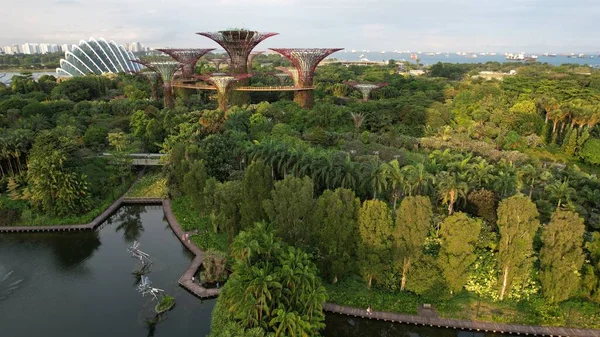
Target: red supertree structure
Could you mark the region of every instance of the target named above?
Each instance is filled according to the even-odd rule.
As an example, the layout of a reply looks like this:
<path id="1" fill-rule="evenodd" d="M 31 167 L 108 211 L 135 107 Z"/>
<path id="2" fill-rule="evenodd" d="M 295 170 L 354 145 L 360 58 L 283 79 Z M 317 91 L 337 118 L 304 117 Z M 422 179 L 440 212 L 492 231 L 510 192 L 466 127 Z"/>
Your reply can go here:
<path id="1" fill-rule="evenodd" d="M 363 102 L 365 102 L 369 100 L 370 93 L 374 90 L 384 87 L 388 85 L 387 83 L 378 83 L 374 84 L 368 83 L 358 83 L 354 81 L 346 81 L 348 82 L 343 82 L 347 85 L 348 85 L 361 92 L 363 98 Z"/>
<path id="2" fill-rule="evenodd" d="M 140 64 L 159 75 L 162 80 L 163 84 L 164 102 L 164 107 L 170 109 L 174 107 L 174 102 L 172 88 L 172 80 L 174 75 L 181 67 L 181 63 L 177 62 L 149 62 L 133 60 L 132 61 Z"/>
<path id="3" fill-rule="evenodd" d="M 202 56 L 215 49 L 213 48 L 211 49 L 157 49 L 157 50 L 169 55 L 178 62 L 182 64 L 182 72 L 183 78 L 191 78 L 194 73 L 196 63 Z"/>
<path id="4" fill-rule="evenodd" d="M 242 29 L 235 29 L 216 32 L 201 32 L 197 34 L 210 38 L 221 46 L 229 55 L 231 62 L 229 71 L 234 74 L 244 74 L 248 72 L 248 59 L 251 52 L 259 43 L 268 38 L 278 34 L 279 33 L 253 31 Z"/>
<path id="5" fill-rule="evenodd" d="M 213 58 L 208 61 L 212 62 L 215 67 L 217 71 L 220 71 L 220 68 L 221 64 L 226 63 L 228 63 L 228 60 L 224 58 Z"/>
<path id="6" fill-rule="evenodd" d="M 252 64 L 253 60 L 255 57 L 264 53 L 264 51 L 254 51 L 256 52 L 251 52 L 248 57 L 248 62 L 247 60 L 248 67 L 251 71 L 252 67 Z"/>
<path id="7" fill-rule="evenodd" d="M 194 76 L 212 84 L 213 84 L 217 90 L 219 108 L 224 111 L 228 110 L 227 109 L 227 95 L 229 91 L 234 83 L 247 78 L 251 77 L 251 74 L 224 74 L 220 73 L 216 74 L 214 73 L 208 75 Z"/>
<path id="8" fill-rule="evenodd" d="M 343 50 L 343 48 L 313 49 L 303 48 L 270 48 L 270 49 L 279 53 L 289 59 L 293 64 L 297 72 L 297 76 L 293 77 L 294 79 L 295 86 L 300 89 L 307 87 L 311 87 L 313 84 L 313 80 L 314 72 L 318 64 L 325 58 L 331 54 L 338 51 Z M 295 92 L 294 101 L 304 108 L 311 108 L 313 103 L 313 92 L 310 90 L 299 90 Z"/>

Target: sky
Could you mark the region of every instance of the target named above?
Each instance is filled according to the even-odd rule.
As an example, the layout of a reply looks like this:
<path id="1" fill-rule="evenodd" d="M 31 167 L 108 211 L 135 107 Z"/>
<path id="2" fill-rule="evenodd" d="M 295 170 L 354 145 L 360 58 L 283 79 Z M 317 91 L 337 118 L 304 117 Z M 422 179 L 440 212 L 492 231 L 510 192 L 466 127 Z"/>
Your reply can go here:
<path id="1" fill-rule="evenodd" d="M 82 39 L 103 37 L 121 44 L 137 40 L 148 47 L 200 48 L 218 47 L 214 42 L 194 33 L 235 28 L 277 32 L 281 35 L 267 39 L 256 48 L 260 51 L 270 47 L 326 47 L 376 51 L 383 50 L 439 51 L 556 52 L 600 52 L 600 36 L 596 22 L 600 16 L 600 0 L 209 0 L 20 0 L 3 6 L 0 23 L 0 46 L 12 44 L 41 43 L 73 44 Z"/>

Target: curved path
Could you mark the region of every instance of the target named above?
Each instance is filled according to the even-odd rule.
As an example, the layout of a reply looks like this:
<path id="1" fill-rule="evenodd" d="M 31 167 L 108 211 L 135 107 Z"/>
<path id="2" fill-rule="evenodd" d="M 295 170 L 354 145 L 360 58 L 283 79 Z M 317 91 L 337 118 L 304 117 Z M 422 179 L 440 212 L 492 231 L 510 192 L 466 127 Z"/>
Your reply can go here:
<path id="1" fill-rule="evenodd" d="M 434 327 L 508 334 L 538 336 L 565 337 L 600 337 L 600 330 L 588 329 L 581 329 L 562 327 L 553 327 L 533 326 L 463 320 L 401 314 L 388 312 L 374 311 L 367 315 L 366 309 L 349 307 L 330 303 L 326 303 L 323 307 L 325 311 L 362 318 Z M 185 239 L 185 234 L 172 211 L 170 200 L 157 198 L 129 198 L 121 197 L 89 224 L 79 225 L 0 227 L 0 232 L 36 232 L 94 230 L 107 219 L 121 206 L 129 204 L 162 205 L 167 222 L 182 244 L 195 255 L 190 265 L 178 281 L 179 285 L 194 295 L 200 298 L 212 298 L 219 295 L 220 289 L 208 289 L 191 280 L 203 262 L 204 253 L 200 248 L 190 241 Z"/>
<path id="2" fill-rule="evenodd" d="M 181 286 L 199 298 L 209 298 L 216 297 L 220 293 L 220 289 L 207 289 L 192 280 L 203 261 L 204 253 L 199 247 L 189 240 L 185 240 L 185 234 L 173 213 L 171 207 L 171 200 L 166 199 L 162 200 L 163 210 L 166 217 L 167 221 L 174 232 L 185 247 L 193 253 L 195 257 L 189 267 L 180 278 L 178 282 Z"/>

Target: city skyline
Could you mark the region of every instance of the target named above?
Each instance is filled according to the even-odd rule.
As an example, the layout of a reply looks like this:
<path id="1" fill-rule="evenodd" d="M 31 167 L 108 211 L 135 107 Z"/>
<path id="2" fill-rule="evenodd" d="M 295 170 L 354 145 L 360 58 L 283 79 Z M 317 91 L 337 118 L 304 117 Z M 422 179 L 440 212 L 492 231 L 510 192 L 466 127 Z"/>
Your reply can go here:
<path id="1" fill-rule="evenodd" d="M 473 0 L 459 1 L 425 0 L 394 1 L 388 0 L 361 1 L 357 0 L 333 0 L 327 1 L 305 0 L 224 0 L 189 2 L 174 0 L 166 4 L 155 0 L 144 1 L 132 0 L 122 3 L 93 0 L 56 0 L 52 1 L 30 0 L 27 4 L 17 3 L 8 8 L 4 25 L 12 28 L 10 36 L 0 36 L 0 45 L 10 45 L 27 41 L 36 41 L 60 44 L 71 44 L 91 36 L 104 36 L 107 40 L 124 41 L 139 41 L 150 47 L 184 47 L 207 48 L 215 47 L 214 43 L 199 38 L 195 32 L 240 27 L 262 31 L 278 31 L 281 35 L 261 44 L 260 48 L 279 47 L 333 46 L 360 50 L 471 51 L 580 52 L 595 52 L 600 50 L 600 37 L 593 33 L 595 19 L 600 13 L 600 2 L 587 0 L 565 1 L 511 0 L 482 2 Z M 48 20 L 49 13 L 60 13 L 69 20 Z M 26 8 L 29 15 L 24 18 L 20 13 Z M 88 18 L 93 12 L 94 20 Z"/>

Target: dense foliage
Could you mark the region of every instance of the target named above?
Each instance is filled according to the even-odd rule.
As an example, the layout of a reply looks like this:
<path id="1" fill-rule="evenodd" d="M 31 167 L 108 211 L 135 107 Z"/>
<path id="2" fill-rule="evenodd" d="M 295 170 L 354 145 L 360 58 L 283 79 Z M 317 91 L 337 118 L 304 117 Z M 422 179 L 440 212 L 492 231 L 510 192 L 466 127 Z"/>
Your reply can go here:
<path id="1" fill-rule="evenodd" d="M 333 64 L 317 68 L 314 109 L 303 110 L 290 101 L 289 93 L 249 93 L 252 104 L 220 111 L 207 94 L 176 89 L 176 107 L 163 110 L 145 79 L 129 75 L 93 76 L 61 81 L 48 77 L 35 81 L 25 73 L 9 87 L 0 86 L 0 160 L 3 222 L 15 223 L 42 217 L 77 214 L 109 200 L 114 187 L 126 185 L 131 171 L 128 153 L 146 151 L 167 153 L 163 176 L 177 217 L 199 246 L 221 251 L 214 256 L 237 256 L 233 244 L 255 230 L 255 222 L 268 221 L 284 261 L 291 251 L 324 280 L 340 302 L 368 304 L 371 300 L 342 293 L 340 285 L 357 294 L 373 294 L 373 300 L 391 300 L 390 309 L 413 312 L 397 302 L 435 304 L 444 315 L 473 319 L 480 314 L 471 310 L 478 301 L 485 303 L 486 319 L 499 319 L 493 310 L 505 310 L 511 320 L 528 323 L 564 324 L 578 313 L 590 318 L 585 326 L 599 326 L 600 278 L 600 181 L 598 177 L 600 72 L 584 67 L 525 64 L 434 65 L 424 77 L 402 76 L 393 62 L 385 66 L 362 67 Z M 238 302 L 252 309 L 252 317 L 240 317 L 242 310 L 227 311 L 231 304 L 220 299 L 215 321 L 226 322 L 232 331 L 252 333 L 287 331 L 289 325 L 312 334 L 320 323 L 306 325 L 304 308 L 292 306 L 280 310 L 278 302 Z M 271 56 L 254 59 L 266 62 L 249 81 L 250 85 L 277 85 L 279 80 L 272 75 L 273 67 L 283 61 Z M 368 102 L 362 102 L 360 93 L 341 83 L 348 80 L 389 83 L 386 87 L 373 91 Z M 508 72 L 501 81 L 471 77 L 484 70 Z M 261 269 L 279 283 L 275 270 L 281 260 Z M 46 181 L 40 174 L 48 169 L 61 181 Z M 221 270 L 222 260 L 213 259 L 211 270 Z M 289 294 L 280 294 L 277 301 L 289 303 Z M 315 269 L 304 252 L 314 257 Z"/>

